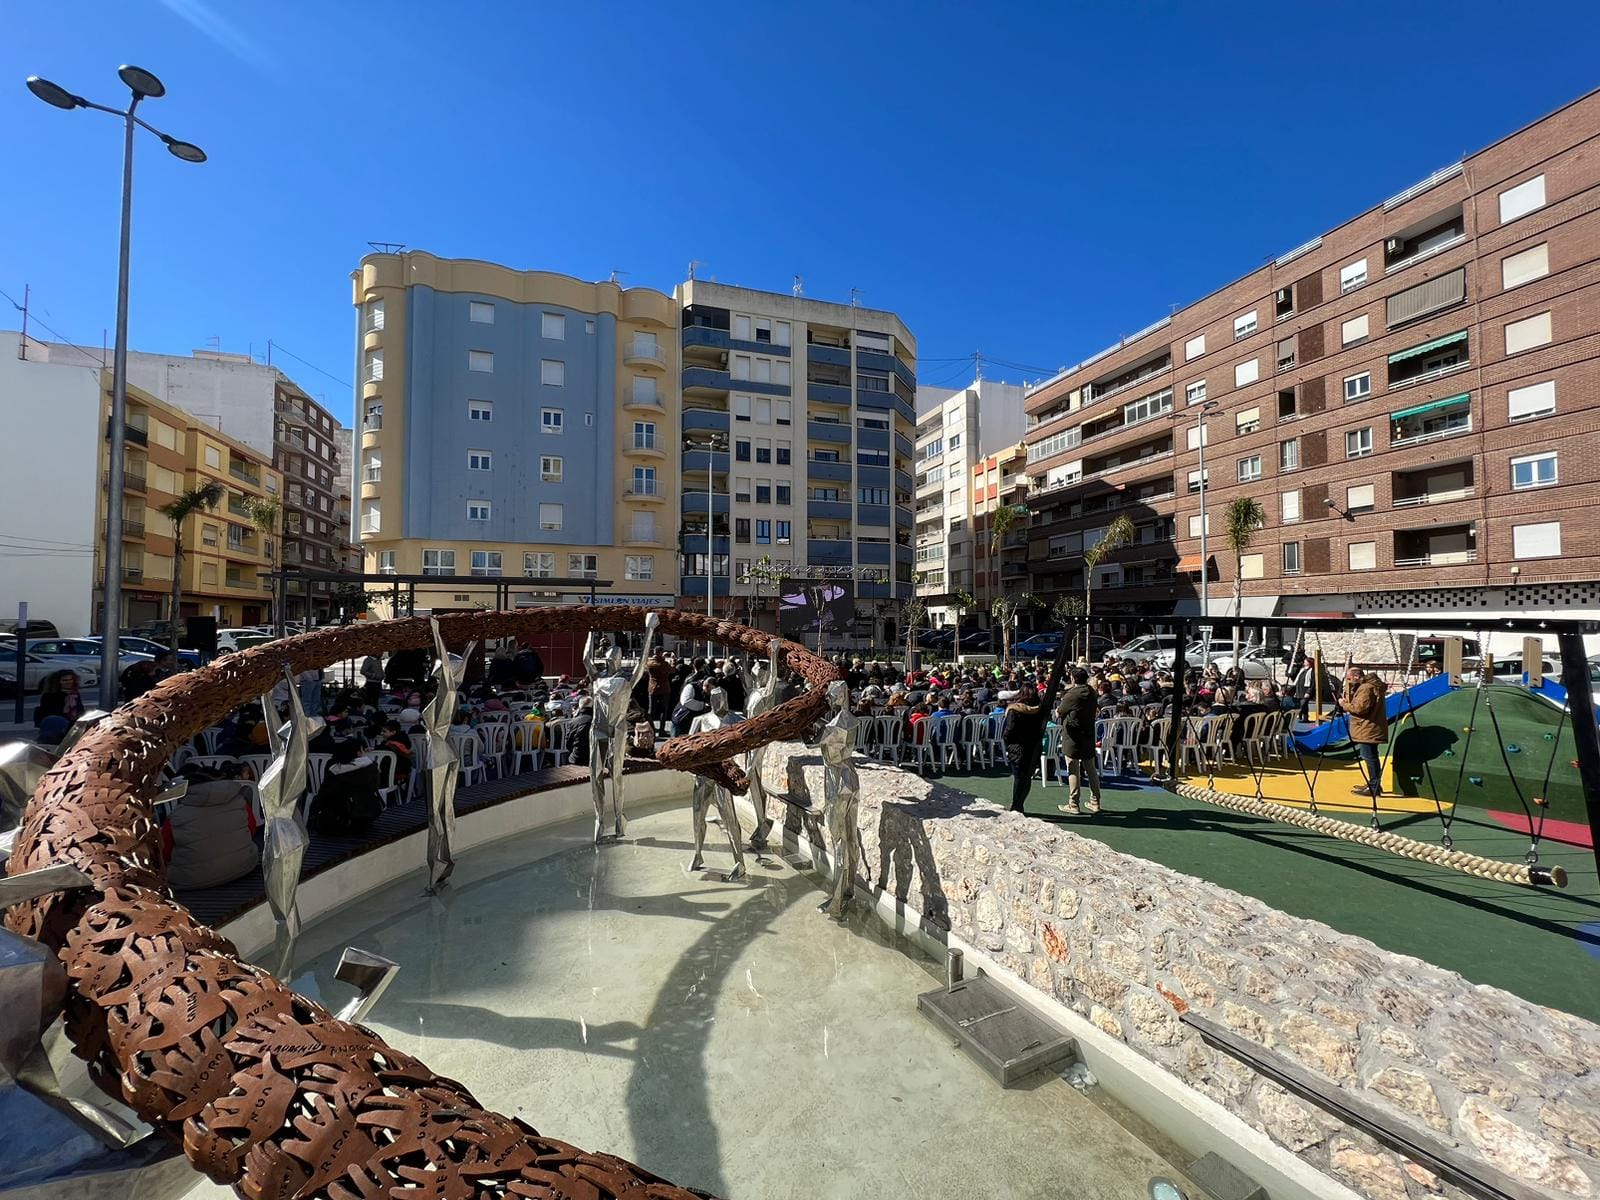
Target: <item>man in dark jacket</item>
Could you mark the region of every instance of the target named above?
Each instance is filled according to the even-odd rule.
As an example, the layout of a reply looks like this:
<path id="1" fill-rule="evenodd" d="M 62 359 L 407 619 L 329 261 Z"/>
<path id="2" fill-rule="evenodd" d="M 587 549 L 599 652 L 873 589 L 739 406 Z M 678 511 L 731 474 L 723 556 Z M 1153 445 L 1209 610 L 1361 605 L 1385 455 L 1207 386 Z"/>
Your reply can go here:
<path id="1" fill-rule="evenodd" d="M 1059 725 L 1059 756 L 1067 761 L 1069 794 L 1067 803 L 1058 807 L 1060 811 L 1069 815 L 1079 815 L 1080 809 L 1081 784 L 1086 778 L 1090 789 L 1090 800 L 1086 809 L 1090 814 L 1099 813 L 1101 804 L 1100 782 L 1097 767 L 1096 725 L 1097 699 L 1095 691 L 1088 685 L 1088 673 L 1080 667 L 1073 674 L 1073 685 L 1064 692 L 1055 712 Z"/>
<path id="2" fill-rule="evenodd" d="M 1045 716 L 1033 685 L 1024 683 L 1016 697 L 1006 710 L 1001 731 L 1007 762 L 1013 777 L 1011 812 L 1024 812 L 1024 803 L 1031 788 L 1034 773 L 1038 769 Z"/>
<path id="3" fill-rule="evenodd" d="M 1352 666 L 1346 672 L 1340 704 L 1347 715 L 1349 736 L 1356 749 L 1366 782 L 1351 789 L 1355 794 L 1373 797 L 1382 795 L 1382 773 L 1377 746 L 1387 737 L 1386 686 L 1379 676 L 1362 672 L 1360 668 Z"/>

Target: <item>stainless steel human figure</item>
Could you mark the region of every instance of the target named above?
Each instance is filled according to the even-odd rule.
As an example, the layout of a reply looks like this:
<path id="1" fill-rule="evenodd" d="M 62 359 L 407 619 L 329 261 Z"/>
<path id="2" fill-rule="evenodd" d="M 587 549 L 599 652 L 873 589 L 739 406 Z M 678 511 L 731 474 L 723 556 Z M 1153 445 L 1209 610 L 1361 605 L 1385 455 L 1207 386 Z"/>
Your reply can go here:
<path id="1" fill-rule="evenodd" d="M 859 804 L 859 777 L 853 762 L 858 731 L 858 720 L 850 713 L 848 684 L 843 680 L 835 680 L 827 686 L 827 700 L 832 714 L 813 743 L 820 750 L 824 765 L 824 816 L 829 832 L 837 873 L 832 894 L 818 909 L 837 919 L 842 919 L 852 899 L 856 874 L 860 865 Z"/>
<path id="2" fill-rule="evenodd" d="M 765 672 L 757 676 L 757 661 L 747 659 L 741 668 L 746 695 L 745 719 L 752 719 L 774 707 L 779 691 L 779 672 L 780 642 L 775 638 L 770 643 Z M 759 852 L 766 849 L 768 836 L 773 824 L 767 813 L 765 773 L 771 757 L 765 744 L 750 750 L 745 768 L 749 779 L 749 798 L 756 815 L 756 825 L 749 839 L 751 849 Z"/>
<path id="3" fill-rule="evenodd" d="M 644 676 L 659 620 L 657 612 L 646 614 L 644 643 L 636 666 L 632 671 L 624 671 L 620 646 L 613 644 L 606 656 L 603 669 L 596 657 L 596 634 L 591 630 L 584 648 L 584 660 L 594 702 L 593 719 L 590 736 L 590 765 L 591 789 L 595 812 L 594 843 L 601 842 L 605 808 L 605 779 L 610 776 L 615 836 L 620 838 L 625 835 L 624 798 L 624 769 L 627 741 L 627 716 L 634 689 Z"/>
<path id="4" fill-rule="evenodd" d="M 693 793 L 693 817 L 695 853 L 689 869 L 698 871 L 704 867 L 703 852 L 707 829 L 707 806 L 715 803 L 734 861 L 734 868 L 726 877 L 727 882 L 736 881 L 745 875 L 745 861 L 740 843 L 741 835 L 737 812 L 730 793 L 725 788 L 702 776 L 696 776 Z M 691 735 L 709 732 L 738 722 L 741 718 L 729 710 L 726 693 L 718 687 L 712 690 L 709 697 L 710 709 L 693 720 L 690 727 Z"/>
<path id="5" fill-rule="evenodd" d="M 424 894 L 436 894 L 454 871 L 455 794 L 459 780 L 459 752 L 449 736 L 456 709 L 459 688 L 477 643 L 470 642 L 456 662 L 452 663 L 436 618 L 429 618 L 436 656 L 432 674 L 436 692 L 421 714 L 425 738 L 425 756 L 429 825 L 427 849 L 430 882 Z"/>
<path id="6" fill-rule="evenodd" d="M 275 922 L 276 974 L 284 975 L 292 965 L 294 945 L 300 928 L 296 897 L 308 836 L 300 815 L 300 803 L 307 790 L 309 742 L 324 726 L 323 718 L 306 716 L 287 667 L 284 676 L 292 682 L 288 692 L 288 716 L 279 728 L 270 696 L 261 697 L 272 757 L 257 783 L 264 818 L 262 865 L 265 889 Z"/>

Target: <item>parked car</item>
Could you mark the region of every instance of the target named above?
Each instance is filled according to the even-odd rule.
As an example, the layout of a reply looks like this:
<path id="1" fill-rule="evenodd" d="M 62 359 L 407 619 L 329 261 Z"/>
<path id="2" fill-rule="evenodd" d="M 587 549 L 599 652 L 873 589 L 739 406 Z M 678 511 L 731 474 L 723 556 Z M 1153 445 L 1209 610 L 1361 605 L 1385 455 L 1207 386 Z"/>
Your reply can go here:
<path id="1" fill-rule="evenodd" d="M 70 668 L 76 670 L 85 665 L 97 666 L 102 652 L 100 641 L 86 638 L 74 639 L 57 638 L 34 640 L 30 637 L 26 644 L 27 652 L 43 661 L 57 663 L 58 668 Z M 148 656 L 123 650 L 119 648 L 118 667 L 119 673 L 135 663 L 148 660 Z M 14 657 L 15 637 L 9 635 L 0 640 L 0 659 L 6 655 L 5 647 L 9 646 Z"/>
<path id="2" fill-rule="evenodd" d="M 1282 679 L 1285 661 L 1283 653 L 1279 648 L 1258 646 L 1247 650 L 1237 660 L 1247 679 L 1254 680 Z M 1214 654 L 1209 662 L 1225 673 L 1234 666 L 1235 658 L 1230 644 L 1226 652 L 1219 656 Z M 1194 646 L 1191 662 L 1199 662 L 1199 646 Z"/>
<path id="3" fill-rule="evenodd" d="M 152 660 L 159 655 L 168 652 L 168 646 L 163 642 L 132 634 L 125 633 L 119 635 L 119 653 L 133 653 Z M 201 665 L 201 655 L 197 650 L 181 649 L 175 654 L 179 663 L 188 667 L 197 667 Z M 100 643 L 102 639 L 98 634 L 83 640 Z"/>
<path id="4" fill-rule="evenodd" d="M 36 638 L 55 638 L 61 636 L 57 627 L 50 621 L 30 617 L 28 623 L 28 638 L 30 642 Z M 19 622 L 16 618 L 0 618 L 0 634 L 14 635 Z"/>
<path id="5" fill-rule="evenodd" d="M 80 692 L 88 693 L 98 689 L 100 679 L 97 667 L 97 660 L 89 660 L 65 667 L 58 661 L 42 659 L 28 652 L 24 663 L 26 692 L 37 692 L 45 678 L 63 669 L 71 669 L 78 676 Z M 15 697 L 16 667 L 14 645 L 8 657 L 0 650 L 0 693 L 11 698 Z"/>
<path id="6" fill-rule="evenodd" d="M 1112 647 L 1109 652 L 1119 659 L 1130 659 L 1136 662 L 1154 661 L 1159 665 L 1168 665 L 1172 663 L 1178 642 L 1176 636 L 1163 634 L 1147 634 L 1138 636 L 1121 646 Z"/>
<path id="7" fill-rule="evenodd" d="M 1029 635 L 1026 639 L 1016 642 L 1012 647 L 1014 657 L 1025 658 L 1037 657 L 1044 658 L 1053 657 L 1057 652 L 1064 637 L 1063 633 L 1046 631 Z"/>
<path id="8" fill-rule="evenodd" d="M 263 633 L 253 628 L 235 628 L 221 629 L 217 631 L 217 646 L 220 653 L 234 652 L 247 649 L 273 641 L 276 637 L 272 634 Z"/>
<path id="9" fill-rule="evenodd" d="M 1519 654 L 1505 656 L 1492 659 L 1492 677 L 1496 682 L 1521 684 L 1525 669 L 1524 658 Z M 1481 672 L 1483 665 L 1482 656 L 1463 657 L 1462 668 L 1463 679 L 1469 681 Z M 1547 656 L 1541 659 L 1540 669 L 1545 676 L 1559 681 L 1561 676 L 1561 663 L 1559 659 Z"/>

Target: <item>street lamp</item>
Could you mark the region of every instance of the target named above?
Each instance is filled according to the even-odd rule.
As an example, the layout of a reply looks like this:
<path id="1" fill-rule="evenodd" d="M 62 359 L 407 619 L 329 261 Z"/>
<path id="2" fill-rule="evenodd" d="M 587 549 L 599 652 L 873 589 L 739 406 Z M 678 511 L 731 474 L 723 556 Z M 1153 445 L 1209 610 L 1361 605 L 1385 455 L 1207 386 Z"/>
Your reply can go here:
<path id="1" fill-rule="evenodd" d="M 64 111 L 83 107 L 123 118 L 125 125 L 118 281 L 113 372 L 106 530 L 104 600 L 102 620 L 101 707 L 109 711 L 117 704 L 120 623 L 122 618 L 122 543 L 127 364 L 127 333 L 133 154 L 135 125 L 156 135 L 175 157 L 194 164 L 206 162 L 206 155 L 198 146 L 169 136 L 136 116 L 139 101 L 164 97 L 166 89 L 157 76 L 137 66 L 124 65 L 118 69 L 119 78 L 130 89 L 131 99 L 126 111 L 94 103 L 38 76 L 29 76 L 25 85 L 39 100 Z"/>
<path id="2" fill-rule="evenodd" d="M 1208 594 L 1209 571 L 1207 549 L 1206 498 L 1207 481 L 1205 467 L 1205 415 L 1220 405 L 1216 399 L 1207 399 L 1194 408 L 1194 420 L 1199 461 L 1198 467 L 1200 518 L 1201 593 L 1200 598 L 1201 618 L 1203 622 L 1209 617 Z M 1173 413 L 1172 418 L 1176 421 L 1187 420 L 1187 414 Z"/>

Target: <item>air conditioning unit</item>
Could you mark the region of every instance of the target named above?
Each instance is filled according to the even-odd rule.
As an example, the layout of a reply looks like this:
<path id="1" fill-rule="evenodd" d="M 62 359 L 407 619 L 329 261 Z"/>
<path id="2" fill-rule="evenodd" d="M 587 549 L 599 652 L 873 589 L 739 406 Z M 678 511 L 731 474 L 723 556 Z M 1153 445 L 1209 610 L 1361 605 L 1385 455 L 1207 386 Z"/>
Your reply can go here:
<path id="1" fill-rule="evenodd" d="M 1281 304 L 1290 302 L 1291 298 L 1291 290 L 1289 287 L 1279 288 L 1277 294 L 1277 301 Z"/>
<path id="2" fill-rule="evenodd" d="M 1385 244 L 1385 253 L 1392 256 L 1399 252 L 1403 244 L 1402 239 L 1396 238 L 1389 238 Z"/>

